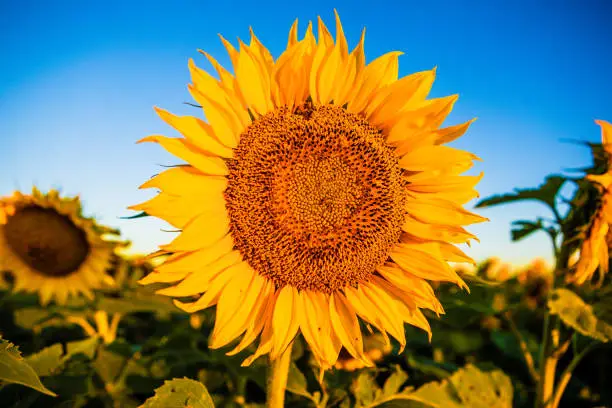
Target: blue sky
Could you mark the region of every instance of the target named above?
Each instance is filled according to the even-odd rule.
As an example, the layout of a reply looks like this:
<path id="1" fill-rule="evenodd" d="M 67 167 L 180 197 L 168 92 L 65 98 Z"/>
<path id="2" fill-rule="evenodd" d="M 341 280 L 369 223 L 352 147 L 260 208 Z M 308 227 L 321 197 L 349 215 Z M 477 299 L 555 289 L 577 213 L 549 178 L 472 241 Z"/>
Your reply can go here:
<path id="1" fill-rule="evenodd" d="M 65 194 L 81 194 L 88 214 L 97 216 L 104 224 L 119 227 L 137 251 L 148 252 L 173 238 L 165 224 L 154 219 L 123 220 L 118 217 L 132 214 L 125 207 L 148 199 L 154 192 L 137 190 L 137 186 L 175 160 L 156 145 L 135 145 L 135 141 L 151 133 L 172 134 L 151 109 L 156 105 L 180 114 L 196 113 L 182 102 L 189 101 L 187 60 L 192 56 L 202 67 L 209 68 L 196 49 L 205 49 L 229 68 L 229 61 L 216 33 L 235 42 L 237 36 L 247 40 L 249 24 L 275 57 L 283 51 L 291 22 L 298 17 L 301 36 L 309 20 L 321 16 L 333 32 L 333 7 L 338 9 L 351 47 L 357 43 L 362 27 L 366 27 L 366 58 L 368 62 L 387 51 L 401 50 L 400 76 L 438 66 L 433 97 L 459 93 L 460 98 L 446 124 L 460 123 L 472 117 L 480 118 L 455 146 L 472 151 L 484 159 L 473 170 L 486 172 L 479 188 L 483 197 L 521 186 L 537 186 L 548 173 L 590 164 L 588 150 L 559 139 L 600 140 L 599 128 L 592 121 L 597 118 L 612 120 L 612 3 L 605 1 L 413 1 L 382 2 L 350 1 L 273 2 L 145 1 L 18 1 L 0 1 L 0 196 L 19 189 L 60 187 Z M 482 240 L 467 251 L 478 260 L 493 255 L 514 263 L 524 263 L 537 256 L 549 257 L 551 247 L 543 234 L 513 245 L 509 238 L 510 221 L 547 214 L 539 205 L 526 203 L 480 211 L 492 221 L 471 228 Z"/>

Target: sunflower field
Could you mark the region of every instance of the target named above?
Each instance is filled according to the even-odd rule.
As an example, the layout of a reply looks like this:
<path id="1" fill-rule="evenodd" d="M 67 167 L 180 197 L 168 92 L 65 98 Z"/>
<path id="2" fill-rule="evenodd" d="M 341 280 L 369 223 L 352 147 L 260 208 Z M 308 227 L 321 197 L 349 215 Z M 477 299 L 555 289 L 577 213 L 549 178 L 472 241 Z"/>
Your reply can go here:
<path id="1" fill-rule="evenodd" d="M 34 188 L 0 196 L 0 407 L 171 407 L 505 408 L 612 407 L 612 348 L 612 284 L 609 273 L 612 239 L 612 124 L 598 119 L 592 131 L 601 130 L 601 143 L 587 144 L 593 160 L 578 172 L 549 175 L 539 186 L 524 186 L 484 198 L 476 190 L 483 175 L 464 175 L 480 157 L 447 145 L 467 133 L 472 122 L 446 124 L 458 96 L 428 97 L 436 76 L 436 68 L 398 78 L 398 52 L 390 52 L 365 63 L 364 34 L 350 50 L 337 12 L 334 38 L 321 18 L 299 37 L 297 21 L 291 26 L 285 50 L 276 59 L 252 31 L 249 45 L 220 38 L 233 67 L 223 67 L 212 54 L 200 51 L 215 71 L 210 72 L 189 61 L 193 115 L 180 116 L 156 107 L 160 119 L 182 137 L 150 135 L 140 139 L 165 149 L 176 163 L 133 188 L 155 189 L 158 195 L 142 203 L 124 203 L 133 213 L 130 222 L 144 224 L 154 217 L 169 223 L 179 234 L 149 254 L 134 255 L 122 233 L 89 216 L 80 198 Z M 461 249 L 479 238 L 468 230 L 472 224 L 487 222 L 488 207 L 509 205 L 526 200 L 547 206 L 551 217 L 514 221 L 510 233 L 514 241 L 527 240 L 536 232 L 549 236 L 555 264 L 538 259 L 519 269 L 496 257 L 477 263 Z M 569 185 L 571 197 L 560 194 Z"/>

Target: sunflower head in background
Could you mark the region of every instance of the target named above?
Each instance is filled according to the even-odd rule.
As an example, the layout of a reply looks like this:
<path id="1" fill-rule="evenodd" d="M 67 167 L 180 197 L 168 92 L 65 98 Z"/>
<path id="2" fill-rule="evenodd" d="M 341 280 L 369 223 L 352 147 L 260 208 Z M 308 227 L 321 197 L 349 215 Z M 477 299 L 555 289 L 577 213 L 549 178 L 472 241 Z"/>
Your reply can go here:
<path id="1" fill-rule="evenodd" d="M 309 24 L 303 39 L 298 39 L 297 22 L 291 27 L 286 50 L 276 60 L 252 32 L 249 46 L 240 41 L 238 49 L 221 37 L 233 65 L 232 74 L 205 52 L 219 79 L 189 62 L 192 81 L 188 90 L 202 108 L 207 121 L 194 116 L 178 116 L 156 108 L 161 118 L 182 135 L 178 139 L 152 134 L 141 141 L 156 142 L 186 163 L 155 176 L 141 187 L 162 190 L 155 198 L 132 208 L 163 219 L 183 231 L 171 242 L 159 248 L 171 256 L 140 282 L 172 284 L 158 293 L 179 298 L 174 303 L 189 313 L 216 305 L 215 326 L 208 345 L 216 349 L 243 337 L 229 354 L 236 354 L 260 338 L 258 350 L 244 362 L 245 366 L 268 352 L 273 360 L 283 353 L 300 332 L 323 370 L 334 366 L 342 349 L 368 367 L 374 364 L 363 348 L 362 323 L 378 329 L 388 345 L 390 336 L 405 347 L 405 322 L 432 334 L 422 309 L 444 313 L 428 281 L 444 281 L 467 287 L 447 262 L 473 262 L 454 245 L 476 238 L 462 226 L 486 220 L 461 206 L 478 195 L 473 188 L 482 176 L 461 176 L 478 158 L 472 154 L 443 145 L 463 135 L 472 121 L 440 129 L 458 96 L 426 99 L 435 78 L 435 68 L 398 79 L 398 52 L 390 52 L 365 65 L 364 36 L 351 52 L 336 13 L 336 41 L 319 18 L 317 41 Z"/>
<path id="2" fill-rule="evenodd" d="M 604 174 L 596 175 L 587 175 L 586 179 L 594 183 L 600 192 L 600 197 L 597 209 L 586 229 L 580 251 L 579 258 L 575 266 L 574 273 L 567 276 L 567 281 L 580 285 L 590 281 L 599 270 L 598 284 L 601 284 L 609 268 L 610 249 L 609 244 L 612 240 L 611 234 L 612 216 L 612 124 L 598 119 L 596 123 L 600 126 L 602 133 L 602 143 L 607 159 L 607 170 Z"/>
<path id="3" fill-rule="evenodd" d="M 117 242 L 105 240 L 105 236 L 117 232 L 98 225 L 92 220 L 83 217 L 79 198 L 62 198 L 57 191 L 51 190 L 46 195 L 34 188 L 30 196 L 16 191 L 12 196 L 0 198 L 0 270 L 8 271 L 14 281 L 13 290 L 38 293 L 41 304 L 45 305 L 53 299 L 60 304 L 65 304 L 69 296 L 83 294 L 89 298 L 93 295 L 92 290 L 100 288 L 105 284 L 112 284 L 112 280 L 106 273 Z"/>

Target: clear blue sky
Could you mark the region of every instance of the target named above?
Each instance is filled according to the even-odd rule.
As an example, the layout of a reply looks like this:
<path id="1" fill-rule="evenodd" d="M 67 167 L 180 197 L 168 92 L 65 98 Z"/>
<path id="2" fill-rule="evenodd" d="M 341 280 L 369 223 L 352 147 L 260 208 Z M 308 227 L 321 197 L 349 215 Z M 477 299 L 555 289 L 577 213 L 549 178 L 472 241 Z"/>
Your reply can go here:
<path id="1" fill-rule="evenodd" d="M 229 67 L 229 60 L 218 39 L 217 32 L 234 42 L 237 36 L 247 40 L 249 24 L 276 57 L 284 48 L 290 24 L 298 17 L 301 36 L 308 22 L 320 14 L 333 32 L 333 7 L 338 8 L 351 48 L 357 42 L 363 25 L 366 29 L 366 57 L 368 61 L 390 50 L 401 50 L 400 75 L 439 66 L 433 96 L 460 93 L 460 98 L 447 123 L 456 124 L 475 116 L 479 118 L 465 137 L 455 144 L 484 158 L 474 170 L 486 172 L 480 187 L 482 196 L 508 191 L 516 186 L 535 186 L 549 173 L 590 164 L 587 150 L 578 146 L 561 143 L 560 139 L 600 140 L 599 128 L 592 121 L 597 118 L 612 120 L 612 1 L 400 1 L 392 2 L 338 1 L 284 2 L 184 1 L 0 1 L 0 195 L 19 189 L 60 187 L 67 194 L 81 194 L 87 211 L 108 225 L 120 227 L 138 251 L 151 251 L 172 238 L 172 233 L 159 231 L 168 226 L 152 218 L 125 220 L 117 218 L 131 214 L 125 207 L 151 197 L 153 192 L 137 190 L 137 186 L 162 169 L 157 165 L 177 162 L 157 145 L 135 145 L 135 141 L 151 133 L 171 133 L 151 108 L 156 105 L 180 114 L 196 111 L 181 103 L 189 101 L 187 60 L 191 57 L 208 69 L 197 49 L 205 49 Z M 509 241 L 509 222 L 546 213 L 536 204 L 522 204 L 482 211 L 492 222 L 472 228 L 482 240 L 468 251 L 478 259 L 494 255 L 519 264 L 537 256 L 549 257 L 550 249 L 545 236 L 537 236 L 515 245 Z"/>

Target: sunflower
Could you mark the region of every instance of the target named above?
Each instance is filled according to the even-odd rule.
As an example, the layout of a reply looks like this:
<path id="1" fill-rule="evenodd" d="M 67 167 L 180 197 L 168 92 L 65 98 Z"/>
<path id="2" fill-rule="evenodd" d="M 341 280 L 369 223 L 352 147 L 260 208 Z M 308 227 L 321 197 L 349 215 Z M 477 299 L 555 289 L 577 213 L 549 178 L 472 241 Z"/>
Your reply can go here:
<path id="1" fill-rule="evenodd" d="M 34 188 L 31 195 L 25 195 L 17 191 L 12 196 L 0 198 L 0 270 L 9 270 L 14 278 L 13 291 L 39 292 L 41 304 L 46 305 L 53 297 L 58 304 L 65 304 L 70 295 L 84 294 L 87 298 L 92 298 L 92 289 L 100 288 L 104 282 L 112 285 L 112 279 L 105 273 L 117 243 L 103 239 L 103 235 L 117 232 L 98 225 L 91 219 L 84 218 L 81 214 L 81 204 L 79 198 L 62 198 L 57 191 L 52 190 L 45 194 Z"/>
<path id="2" fill-rule="evenodd" d="M 594 274 L 599 270 L 599 280 L 602 281 L 609 268 L 609 250 L 608 237 L 611 231 L 610 224 L 612 224 L 612 124 L 598 119 L 596 122 L 601 128 L 602 132 L 602 143 L 608 159 L 608 169 L 606 173 L 599 175 L 589 175 L 585 177 L 596 184 L 601 193 L 601 197 L 599 205 L 586 232 L 586 236 L 582 243 L 580 251 L 580 256 L 575 268 L 574 274 L 568 276 L 568 280 L 577 285 L 581 285 L 587 281 L 590 281 Z"/>
<path id="3" fill-rule="evenodd" d="M 130 208 L 161 218 L 182 231 L 171 243 L 160 246 L 160 251 L 172 254 L 141 283 L 173 283 L 157 293 L 175 297 L 176 305 L 189 313 L 216 305 L 216 319 L 209 346 L 217 349 L 244 335 L 229 355 L 236 354 L 260 338 L 257 350 L 243 365 L 268 352 L 272 361 L 282 354 L 300 331 L 323 370 L 334 365 L 342 348 L 369 367 L 374 364 L 364 351 L 361 323 L 377 329 L 389 343 L 389 334 L 405 347 L 405 322 L 432 333 L 421 309 L 444 312 L 427 280 L 452 282 L 466 288 L 466 284 L 446 262 L 474 262 L 454 245 L 476 238 L 462 226 L 486 220 L 463 209 L 462 205 L 478 195 L 473 188 L 482 176 L 459 176 L 477 160 L 476 155 L 442 145 L 461 136 L 473 121 L 440 129 L 458 96 L 426 99 L 434 80 L 435 68 L 398 79 L 398 52 L 391 52 L 365 65 L 364 36 L 350 54 L 337 12 L 335 41 L 319 17 L 317 42 L 310 23 L 303 39 L 297 39 L 297 20 L 291 27 L 286 50 L 275 60 L 251 30 L 250 46 L 241 41 L 238 49 L 221 37 L 233 65 L 233 75 L 206 52 L 202 52 L 215 69 L 219 80 L 189 61 L 192 82 L 188 90 L 203 109 L 207 121 L 191 116 L 177 116 L 156 107 L 158 115 L 184 137 L 174 138 L 154 134 L 140 141 L 155 142 L 189 164 L 168 169 L 140 186 L 162 190 L 155 198 Z"/>

